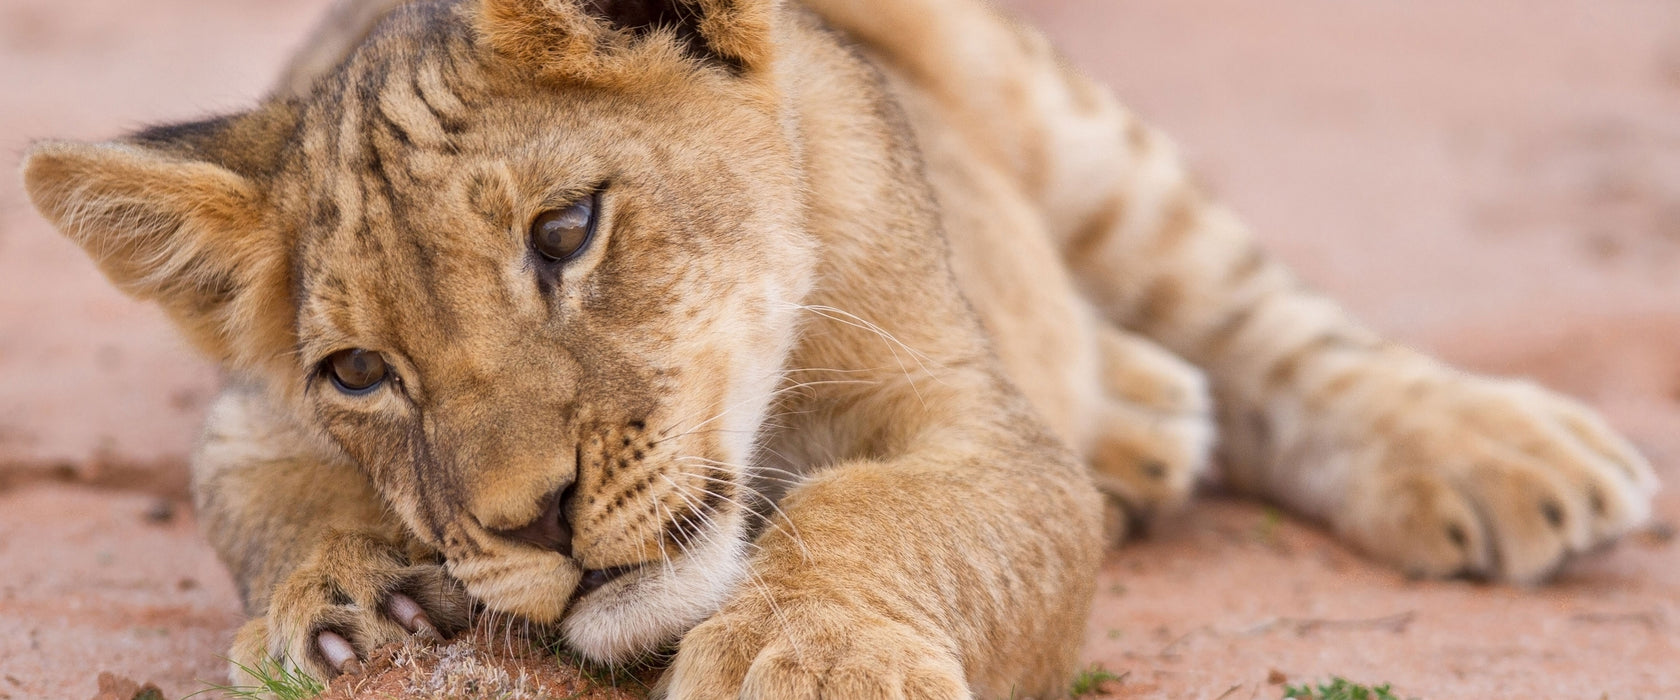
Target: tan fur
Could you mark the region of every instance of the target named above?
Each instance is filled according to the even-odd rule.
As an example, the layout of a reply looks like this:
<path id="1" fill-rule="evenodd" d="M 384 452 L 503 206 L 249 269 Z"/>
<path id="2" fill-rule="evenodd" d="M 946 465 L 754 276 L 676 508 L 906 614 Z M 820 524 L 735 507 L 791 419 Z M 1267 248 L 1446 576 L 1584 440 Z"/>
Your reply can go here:
<path id="1" fill-rule="evenodd" d="M 1216 446 L 1229 484 L 1319 519 L 1374 555 L 1421 575 L 1471 574 L 1524 582 L 1540 580 L 1574 553 L 1614 539 L 1647 516 L 1654 480 L 1646 462 L 1589 410 L 1530 385 L 1471 377 L 1374 337 L 1257 250 L 1241 224 L 1191 185 L 1171 144 L 1062 63 L 1039 38 L 974 0 L 693 0 L 470 0 L 405 4 L 368 30 L 393 0 L 343 4 L 259 109 L 209 122 L 151 130 L 106 145 L 46 144 L 33 149 L 23 172 L 33 202 L 127 291 L 156 301 L 236 378 L 213 409 L 193 474 L 208 534 L 236 577 L 251 615 L 230 656 L 248 666 L 267 659 L 330 676 L 315 634 L 333 630 L 361 651 L 408 633 L 384 611 L 394 593 L 413 597 L 444 632 L 463 625 L 468 603 L 551 627 L 585 656 L 615 662 L 682 640 L 658 692 L 674 698 L 1059 697 L 1076 659 L 1105 525 L 1097 484 L 1119 504 L 1109 534 L 1183 503 Z M 598 237 L 581 257 L 556 267 L 535 259 L 524 237 L 533 217 L 597 192 L 604 206 Z M 326 356 L 355 347 L 382 353 L 399 379 L 363 397 L 336 392 L 319 371 Z M 557 506 L 572 529 L 564 550 L 510 535 Z M 574 601 L 586 571 L 640 567 Z"/>

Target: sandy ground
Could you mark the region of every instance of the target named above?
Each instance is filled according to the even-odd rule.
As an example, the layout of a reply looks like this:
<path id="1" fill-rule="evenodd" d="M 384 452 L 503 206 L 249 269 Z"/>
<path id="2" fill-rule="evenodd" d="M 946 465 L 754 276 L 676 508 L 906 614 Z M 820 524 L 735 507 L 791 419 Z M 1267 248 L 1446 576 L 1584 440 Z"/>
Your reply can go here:
<path id="1" fill-rule="evenodd" d="M 1478 370 L 1533 377 L 1594 402 L 1646 449 L 1669 484 L 1680 482 L 1680 71 L 1680 4 L 1665 0 L 1390 0 L 1350 3 L 1339 0 L 1014 0 L 1079 63 L 1176 136 L 1209 183 L 1255 224 L 1262 238 L 1311 282 L 1339 296 L 1378 329 Z M 14 178 L 0 178 L 0 698 L 91 698 L 101 669 L 155 682 L 176 698 L 222 676 L 218 659 L 240 618 L 231 584 L 198 534 L 186 503 L 183 457 L 217 376 L 177 341 L 156 312 L 121 298 L 28 208 Z M 1273 670 L 1296 682 L 1338 674 L 1425 697 L 1680 698 L 1680 545 L 1656 533 L 1570 567 L 1554 586 L 1531 590 L 1471 584 L 1409 582 L 1348 552 L 1309 527 L 1252 504 L 1213 498 L 1109 557 L 1088 634 L 1087 658 L 1127 677 L 1109 688 L 1119 697 L 1278 698 Z M 6 0 L 0 6 L 0 152 L 14 160 L 31 137 L 102 138 L 136 126 L 248 105 L 322 6 L 322 1 Z M 1659 497 L 1658 520 L 1680 521 L 1680 495 L 1672 488 Z"/>

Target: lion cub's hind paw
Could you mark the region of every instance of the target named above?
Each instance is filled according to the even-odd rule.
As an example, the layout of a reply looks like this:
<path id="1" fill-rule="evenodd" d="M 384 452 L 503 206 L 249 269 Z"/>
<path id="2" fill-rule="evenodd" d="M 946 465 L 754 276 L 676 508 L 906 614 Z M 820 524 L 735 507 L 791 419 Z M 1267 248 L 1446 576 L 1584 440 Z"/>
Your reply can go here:
<path id="1" fill-rule="evenodd" d="M 1349 496 L 1333 521 L 1361 547 L 1419 577 L 1465 576 L 1528 584 L 1545 581 L 1574 555 L 1607 546 L 1648 519 L 1657 481 L 1647 461 L 1595 413 L 1573 401 L 1524 382 L 1462 379 L 1438 389 L 1437 405 L 1401 407 L 1402 415 L 1386 423 L 1391 429 L 1356 459 Z"/>
<path id="2" fill-rule="evenodd" d="M 1103 338 L 1105 401 L 1096 409 L 1094 438 L 1084 451 L 1097 485 L 1109 496 L 1108 537 L 1112 545 L 1132 531 L 1184 506 L 1199 479 L 1208 469 L 1216 428 L 1207 381 L 1200 370 L 1145 340 L 1114 331 Z"/>

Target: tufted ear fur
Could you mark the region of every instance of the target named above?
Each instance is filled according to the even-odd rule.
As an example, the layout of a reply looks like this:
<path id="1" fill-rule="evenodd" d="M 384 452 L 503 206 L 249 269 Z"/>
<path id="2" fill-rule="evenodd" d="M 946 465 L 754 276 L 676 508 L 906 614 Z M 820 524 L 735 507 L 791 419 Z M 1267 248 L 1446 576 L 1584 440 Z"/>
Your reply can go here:
<path id="1" fill-rule="evenodd" d="M 255 177 L 261 158 L 273 151 L 252 140 L 265 130 L 252 117 L 227 118 L 152 129 L 123 140 L 96 144 L 51 142 L 35 145 L 27 154 L 21 171 L 32 204 L 66 236 L 80 245 L 115 285 L 134 297 L 158 302 L 195 346 L 225 363 L 246 369 L 291 349 L 291 324 L 284 300 L 288 292 L 289 267 L 283 237 L 265 214 L 265 196 Z"/>
<path id="2" fill-rule="evenodd" d="M 779 0 L 482 0 L 481 32 L 491 46 L 504 55 L 539 67 L 548 74 L 589 80 L 602 73 L 606 57 L 656 33 L 668 33 L 687 55 L 717 62 L 740 74 L 766 69 L 772 58 L 772 19 Z"/>

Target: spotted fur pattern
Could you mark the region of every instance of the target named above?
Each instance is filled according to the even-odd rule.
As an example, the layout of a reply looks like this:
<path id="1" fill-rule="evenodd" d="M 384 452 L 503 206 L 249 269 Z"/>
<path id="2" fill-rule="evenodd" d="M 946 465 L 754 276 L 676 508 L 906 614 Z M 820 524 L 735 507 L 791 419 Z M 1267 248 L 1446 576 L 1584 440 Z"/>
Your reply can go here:
<path id="1" fill-rule="evenodd" d="M 317 640 L 333 632 L 360 652 L 408 633 L 390 614 L 392 596 L 408 596 L 447 634 L 474 609 L 551 628 L 586 657 L 617 662 L 682 641 L 657 692 L 672 698 L 1058 697 L 1074 664 L 1102 542 L 1183 503 L 1216 452 L 1227 483 L 1320 520 L 1372 554 L 1416 574 L 1540 581 L 1573 554 L 1613 540 L 1646 517 L 1655 482 L 1645 461 L 1588 409 L 1528 384 L 1468 376 L 1373 335 L 1258 249 L 1237 219 L 1194 187 L 1170 143 L 1061 61 L 1038 36 L 975 0 L 350 0 L 334 11 L 264 103 L 248 112 L 145 131 L 104 144 L 38 144 L 23 168 L 32 201 L 124 291 L 156 302 L 234 378 L 212 411 L 193 469 L 199 509 L 252 614 L 230 656 L 247 667 L 269 658 L 320 676 L 335 673 Z M 601 202 L 596 237 L 579 257 L 557 266 L 535 256 L 525 232 L 536 215 L 594 196 Z M 324 358 L 351 347 L 380 352 L 393 378 L 366 395 L 333 389 Z"/>

